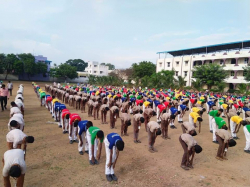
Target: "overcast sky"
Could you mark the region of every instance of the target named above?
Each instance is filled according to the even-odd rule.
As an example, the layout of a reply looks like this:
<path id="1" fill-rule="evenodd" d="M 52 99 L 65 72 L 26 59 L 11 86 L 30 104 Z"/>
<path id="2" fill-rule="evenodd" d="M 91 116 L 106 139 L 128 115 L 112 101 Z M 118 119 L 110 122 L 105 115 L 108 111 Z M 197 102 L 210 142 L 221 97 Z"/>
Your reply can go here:
<path id="1" fill-rule="evenodd" d="M 245 40 L 250 40 L 250 0 L 0 0 L 0 53 L 31 53 L 35 55 L 42 55 L 47 57 L 55 63 L 59 64 L 70 59 L 80 58 L 86 61 L 94 61 L 112 63 L 118 68 L 124 68 L 128 67 L 133 63 L 145 60 L 149 61 L 156 62 L 157 58 L 156 52 L 170 50 L 185 49 L 185 48 Z"/>

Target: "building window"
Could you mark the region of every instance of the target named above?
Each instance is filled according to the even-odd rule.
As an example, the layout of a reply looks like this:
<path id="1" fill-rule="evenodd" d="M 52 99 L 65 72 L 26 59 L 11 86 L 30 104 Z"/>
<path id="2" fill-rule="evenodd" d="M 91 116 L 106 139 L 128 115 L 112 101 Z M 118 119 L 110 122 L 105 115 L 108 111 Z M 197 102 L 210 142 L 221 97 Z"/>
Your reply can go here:
<path id="1" fill-rule="evenodd" d="M 97 67 L 97 65 L 94 65 L 94 67 Z"/>
<path id="2" fill-rule="evenodd" d="M 249 60 L 249 58 L 245 58 L 244 60 L 244 64 L 245 62 L 247 64 Z"/>
<path id="3" fill-rule="evenodd" d="M 234 76 L 234 73 L 236 72 L 232 71 L 231 72 L 231 76 Z"/>
<path id="4" fill-rule="evenodd" d="M 96 73 L 96 71 L 93 72 Z"/>
<path id="5" fill-rule="evenodd" d="M 178 76 L 178 71 L 177 72 L 176 70 L 175 75 Z"/>
<path id="6" fill-rule="evenodd" d="M 220 61 L 220 65 L 223 65 L 224 61 L 224 60 L 221 59 Z"/>
<path id="7" fill-rule="evenodd" d="M 188 66 L 188 61 L 185 61 L 185 66 Z"/>
<path id="8" fill-rule="evenodd" d="M 167 67 L 170 67 L 170 62 L 167 62 Z"/>
<path id="9" fill-rule="evenodd" d="M 231 64 L 236 64 L 236 59 L 232 58 L 234 59 L 231 59 Z"/>
<path id="10" fill-rule="evenodd" d="M 160 62 L 159 65 L 160 69 L 162 66 L 162 62 Z"/>
<path id="11" fill-rule="evenodd" d="M 179 61 L 177 61 L 176 64 L 176 66 L 179 66 Z"/>
<path id="12" fill-rule="evenodd" d="M 184 71 L 184 75 L 186 78 L 187 74 L 187 71 Z"/>
<path id="13" fill-rule="evenodd" d="M 102 72 L 104 71 L 100 71 L 100 74 L 104 73 Z"/>
<path id="14" fill-rule="evenodd" d="M 184 81 L 184 85 L 187 86 L 187 81 Z"/>

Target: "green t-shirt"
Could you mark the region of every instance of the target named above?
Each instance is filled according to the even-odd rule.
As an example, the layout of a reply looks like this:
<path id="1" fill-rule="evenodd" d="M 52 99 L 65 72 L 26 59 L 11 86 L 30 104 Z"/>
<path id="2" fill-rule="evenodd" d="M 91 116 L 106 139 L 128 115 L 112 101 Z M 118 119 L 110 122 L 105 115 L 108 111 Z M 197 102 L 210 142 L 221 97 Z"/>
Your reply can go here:
<path id="1" fill-rule="evenodd" d="M 223 103 L 225 103 L 220 101 L 219 104 L 222 105 Z"/>
<path id="2" fill-rule="evenodd" d="M 214 118 L 217 125 L 218 125 L 218 129 L 221 129 L 225 124 L 226 126 L 226 123 L 223 118 L 220 117 L 216 117 Z"/>
<path id="3" fill-rule="evenodd" d="M 42 98 L 42 97 L 47 95 L 45 94 L 47 93 L 44 92 L 40 93 L 40 98 Z"/>
<path id="4" fill-rule="evenodd" d="M 91 136 L 91 145 L 94 145 L 94 142 L 96 138 L 97 133 L 100 129 L 97 127 L 91 126 L 93 127 L 91 127 L 88 129 Z M 103 142 L 103 138 L 99 141 L 102 143 Z"/>
<path id="5" fill-rule="evenodd" d="M 218 112 L 218 110 L 213 110 L 209 112 L 209 115 L 213 117 L 219 117 L 220 115 Z"/>
<path id="6" fill-rule="evenodd" d="M 250 124 L 249 124 L 245 126 L 250 134 Z"/>

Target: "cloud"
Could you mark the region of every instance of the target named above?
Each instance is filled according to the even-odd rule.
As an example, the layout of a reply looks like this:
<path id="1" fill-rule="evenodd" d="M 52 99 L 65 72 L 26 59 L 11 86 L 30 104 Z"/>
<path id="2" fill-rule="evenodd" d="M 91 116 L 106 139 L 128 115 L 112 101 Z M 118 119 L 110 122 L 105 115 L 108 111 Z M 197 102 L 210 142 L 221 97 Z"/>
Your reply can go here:
<path id="1" fill-rule="evenodd" d="M 183 36 L 192 35 L 200 32 L 198 31 L 200 30 L 190 30 L 188 31 L 178 31 L 174 32 L 174 31 L 171 32 L 167 32 L 155 34 L 149 37 L 147 41 L 153 41 L 158 40 L 164 37 L 168 37 L 179 36 Z"/>

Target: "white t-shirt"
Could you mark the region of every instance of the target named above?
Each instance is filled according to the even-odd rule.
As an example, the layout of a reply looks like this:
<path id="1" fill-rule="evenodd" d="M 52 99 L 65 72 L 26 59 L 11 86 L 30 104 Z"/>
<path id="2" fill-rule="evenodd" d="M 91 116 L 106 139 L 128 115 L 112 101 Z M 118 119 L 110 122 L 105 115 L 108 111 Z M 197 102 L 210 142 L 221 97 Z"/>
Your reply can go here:
<path id="1" fill-rule="evenodd" d="M 6 137 L 7 142 L 12 142 L 13 144 L 13 148 L 16 149 L 18 144 L 22 144 L 22 142 L 25 136 L 26 137 L 28 136 L 19 129 L 14 129 L 10 131 L 6 136 Z"/>
<path id="2" fill-rule="evenodd" d="M 16 99 L 15 102 L 19 109 L 20 109 L 20 111 L 22 106 L 24 110 L 24 105 L 22 101 L 20 99 Z"/>
<path id="3" fill-rule="evenodd" d="M 12 89 L 13 88 L 13 84 L 12 83 L 8 83 L 7 85 L 8 89 Z"/>
<path id="4" fill-rule="evenodd" d="M 23 115 L 21 113 L 15 114 L 10 118 L 8 125 L 8 127 L 9 131 L 14 130 L 12 129 L 16 129 L 10 126 L 10 122 L 13 120 L 17 121 L 18 124 L 20 124 L 20 130 L 23 130 L 24 126 L 24 122 Z"/>
<path id="5" fill-rule="evenodd" d="M 11 149 L 13 150 L 9 150 L 4 153 L 4 162 L 3 173 L 3 177 L 5 177 L 9 176 L 9 171 L 12 166 L 12 165 L 16 164 L 20 165 L 21 170 L 21 174 L 25 174 L 26 170 L 26 164 L 24 158 L 24 154 L 23 150 L 19 149 Z"/>
<path id="6" fill-rule="evenodd" d="M 17 97 L 16 95 L 15 100 L 19 98 L 19 97 L 23 99 L 21 100 L 24 100 L 22 94 L 17 94 Z"/>
<path id="7" fill-rule="evenodd" d="M 21 113 L 20 109 L 18 108 L 20 107 L 12 107 L 10 110 L 10 115 Z"/>

